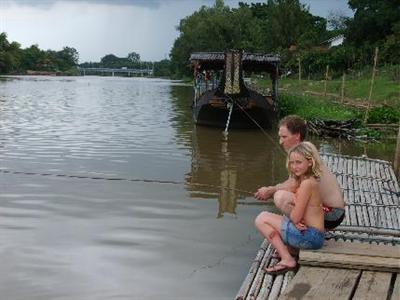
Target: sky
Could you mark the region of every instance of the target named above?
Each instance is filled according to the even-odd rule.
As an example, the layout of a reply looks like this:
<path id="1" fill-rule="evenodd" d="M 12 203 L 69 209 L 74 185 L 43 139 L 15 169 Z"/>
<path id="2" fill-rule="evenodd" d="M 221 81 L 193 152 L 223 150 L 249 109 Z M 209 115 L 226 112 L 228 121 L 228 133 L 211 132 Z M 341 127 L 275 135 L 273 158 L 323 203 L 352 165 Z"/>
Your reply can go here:
<path id="1" fill-rule="evenodd" d="M 79 62 L 99 62 L 101 58 L 108 54 L 113 54 L 119 57 L 125 57 L 132 52 L 139 53 L 142 61 L 157 61 L 168 58 L 173 44 L 179 33 L 176 28 L 182 18 L 190 15 L 204 5 L 212 6 L 216 0 L 0 0 L 0 32 L 7 32 L 8 42 L 17 41 L 23 49 L 35 44 L 41 49 L 59 51 L 66 46 L 75 48 L 79 53 Z M 352 16 L 354 12 L 347 6 L 347 0 L 300 0 L 300 2 L 308 6 L 311 13 L 326 18 L 330 12 L 339 12 L 347 16 Z M 239 0 L 224 0 L 225 4 L 231 7 L 237 7 Z M 254 0 L 252 1 L 240 0 L 244 2 L 264 2 Z"/>

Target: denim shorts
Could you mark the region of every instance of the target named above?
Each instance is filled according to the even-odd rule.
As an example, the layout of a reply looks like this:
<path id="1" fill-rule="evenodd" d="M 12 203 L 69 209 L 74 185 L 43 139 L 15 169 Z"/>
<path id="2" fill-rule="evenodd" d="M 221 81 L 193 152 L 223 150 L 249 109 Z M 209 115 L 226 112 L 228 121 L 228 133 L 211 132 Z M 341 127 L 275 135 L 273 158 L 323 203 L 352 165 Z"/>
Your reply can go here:
<path id="1" fill-rule="evenodd" d="M 305 230 L 298 230 L 294 224 L 288 217 L 284 216 L 283 218 L 281 229 L 281 236 L 284 243 L 291 246 L 295 248 L 304 249 L 320 249 L 323 245 L 325 237 L 324 233 L 313 227 L 309 227 Z"/>

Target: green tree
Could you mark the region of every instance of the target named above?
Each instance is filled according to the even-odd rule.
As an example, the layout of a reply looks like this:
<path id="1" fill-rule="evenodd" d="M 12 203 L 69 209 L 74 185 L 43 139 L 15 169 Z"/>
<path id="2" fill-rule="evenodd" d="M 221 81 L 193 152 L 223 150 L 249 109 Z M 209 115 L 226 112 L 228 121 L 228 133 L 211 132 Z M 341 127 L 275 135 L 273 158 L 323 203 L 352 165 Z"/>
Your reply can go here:
<path id="1" fill-rule="evenodd" d="M 18 70 L 20 67 L 21 57 L 21 53 L 20 44 L 16 42 L 9 43 L 7 39 L 7 34 L 3 31 L 0 35 L 0 73 L 7 73 Z"/>
<path id="2" fill-rule="evenodd" d="M 229 7 L 225 6 L 223 0 L 216 0 L 214 7 L 209 7 L 203 6 L 197 11 L 191 15 L 181 20 L 177 28 L 181 34 L 175 41 L 172 49 L 170 55 L 174 73 L 178 76 L 185 74 L 189 76 L 190 72 L 188 66 L 188 60 L 192 52 L 201 51 L 222 51 L 228 48 L 232 47 L 233 38 L 232 37 L 232 27 L 235 25 L 231 23 L 230 17 L 231 13 Z"/>
<path id="3" fill-rule="evenodd" d="M 157 77 L 167 77 L 171 76 L 171 61 L 166 59 L 154 63 L 154 73 L 153 75 Z"/>
<path id="4" fill-rule="evenodd" d="M 127 58 L 130 62 L 135 63 L 140 61 L 140 56 L 139 54 L 135 52 L 132 52 L 128 54 Z"/>
<path id="5" fill-rule="evenodd" d="M 116 56 L 113 54 L 109 54 L 102 57 L 100 62 L 103 67 L 111 68 L 116 67 L 120 59 L 120 58 Z"/>
<path id="6" fill-rule="evenodd" d="M 383 1 L 371 0 L 349 0 L 348 5 L 355 11 L 354 18 L 348 21 L 347 26 L 346 38 L 348 42 L 357 46 L 362 46 L 366 44 L 370 44 L 373 47 L 381 41 L 386 39 L 387 36 L 394 34 L 394 24 L 400 21 L 400 0 L 387 0 Z"/>
<path id="7" fill-rule="evenodd" d="M 33 45 L 28 48 L 23 49 L 23 53 L 21 61 L 21 66 L 23 70 L 35 70 L 40 69 L 41 63 L 45 58 L 46 54 L 43 50 L 39 49 L 38 45 Z"/>
<path id="8" fill-rule="evenodd" d="M 79 55 L 78 51 L 74 48 L 70 47 L 64 47 L 61 51 L 57 52 L 57 56 L 62 62 L 66 67 L 72 67 L 77 65 L 79 60 Z"/>

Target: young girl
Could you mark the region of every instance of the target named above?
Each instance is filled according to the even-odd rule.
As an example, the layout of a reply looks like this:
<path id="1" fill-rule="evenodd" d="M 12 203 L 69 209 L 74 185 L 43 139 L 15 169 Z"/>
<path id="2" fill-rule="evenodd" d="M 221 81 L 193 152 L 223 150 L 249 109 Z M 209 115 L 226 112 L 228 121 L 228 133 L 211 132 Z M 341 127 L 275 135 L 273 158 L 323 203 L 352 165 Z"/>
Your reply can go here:
<path id="1" fill-rule="evenodd" d="M 290 149 L 288 153 L 287 166 L 290 175 L 296 179 L 297 186 L 294 198 L 294 206 L 289 217 L 283 216 L 268 212 L 262 212 L 255 220 L 255 226 L 269 241 L 275 248 L 281 258 L 280 262 L 269 268 L 264 270 L 269 274 L 282 274 L 290 270 L 295 269 L 297 265 L 296 261 L 289 252 L 288 246 L 301 249 L 318 249 L 322 247 L 324 240 L 324 216 L 318 188 L 318 182 L 320 174 L 320 163 L 318 153 L 314 145 L 308 142 L 303 142 Z"/>

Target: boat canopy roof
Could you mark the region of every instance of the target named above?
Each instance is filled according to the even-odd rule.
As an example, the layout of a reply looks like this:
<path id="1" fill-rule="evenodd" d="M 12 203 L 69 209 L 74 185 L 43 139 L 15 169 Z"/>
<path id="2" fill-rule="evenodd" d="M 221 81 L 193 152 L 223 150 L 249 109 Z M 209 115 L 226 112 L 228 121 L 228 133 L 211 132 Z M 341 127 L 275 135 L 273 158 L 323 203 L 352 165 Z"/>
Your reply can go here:
<path id="1" fill-rule="evenodd" d="M 268 54 L 253 53 L 243 52 L 242 57 L 242 67 L 244 71 L 262 72 L 266 72 L 275 74 L 277 72 L 280 61 L 280 57 L 276 55 Z M 225 52 L 197 52 L 190 55 L 190 61 L 193 67 L 195 66 L 201 70 L 221 70 L 224 68 L 225 60 Z"/>

